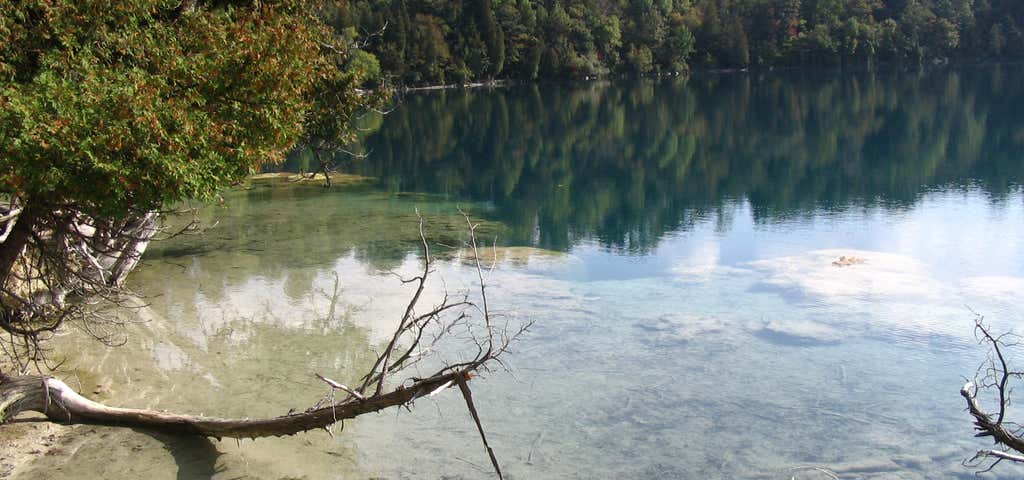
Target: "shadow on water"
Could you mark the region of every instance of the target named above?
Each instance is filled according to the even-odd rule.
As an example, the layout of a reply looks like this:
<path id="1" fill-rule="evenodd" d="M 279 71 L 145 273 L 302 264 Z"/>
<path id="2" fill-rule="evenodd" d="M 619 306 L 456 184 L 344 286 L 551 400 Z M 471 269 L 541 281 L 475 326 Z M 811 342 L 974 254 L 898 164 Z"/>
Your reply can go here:
<path id="1" fill-rule="evenodd" d="M 177 480 L 199 480 L 212 479 L 217 474 L 222 472 L 225 468 L 218 468 L 217 463 L 222 454 L 213 442 L 206 438 L 186 435 L 175 435 L 144 429 L 132 429 L 137 432 L 149 436 L 163 444 L 165 450 L 172 456 L 174 464 L 178 467 Z"/>

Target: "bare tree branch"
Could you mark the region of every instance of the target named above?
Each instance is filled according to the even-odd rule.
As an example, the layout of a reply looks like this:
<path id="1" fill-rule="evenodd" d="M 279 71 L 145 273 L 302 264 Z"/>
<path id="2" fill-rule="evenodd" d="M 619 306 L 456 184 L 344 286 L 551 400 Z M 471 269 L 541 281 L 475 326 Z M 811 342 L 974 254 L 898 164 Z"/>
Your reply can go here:
<path id="1" fill-rule="evenodd" d="M 975 314 L 975 331 L 980 343 L 990 348 L 990 355 L 979 368 L 975 379 L 966 383 L 960 391 L 967 404 L 968 411 L 974 418 L 976 437 L 991 437 L 995 444 L 1004 446 L 1008 449 L 1024 454 L 1024 438 L 1009 428 L 1016 424 L 1005 421 L 1007 407 L 1010 403 L 1010 378 L 1020 378 L 1022 373 L 1010 370 L 1004 351 L 1005 347 L 1019 345 L 1019 337 L 1011 333 L 1007 333 L 997 336 L 993 335 L 990 328 L 985 324 L 983 316 Z M 979 450 L 973 458 L 965 462 L 964 465 L 979 469 L 986 460 L 996 459 L 980 472 L 987 472 L 1004 460 L 1015 462 L 1024 462 L 1024 456 L 1006 451 L 990 450 Z M 980 405 L 978 399 L 979 390 L 994 390 L 998 403 L 997 411 L 994 415 L 984 410 Z"/>
<path id="2" fill-rule="evenodd" d="M 504 366 L 499 357 L 529 329 L 529 322 L 510 329 L 508 324 L 496 329 L 488 300 L 483 269 L 478 260 L 476 267 L 480 305 L 470 300 L 468 294 L 450 295 L 445 292 L 440 302 L 424 312 L 418 310 L 433 269 L 433 258 L 424 230 L 424 220 L 417 211 L 423 270 L 410 281 L 416 288 L 388 342 L 357 388 L 315 373 L 330 388 L 326 399 L 304 411 L 266 419 L 227 419 L 105 406 L 87 399 L 56 378 L 42 375 L 7 376 L 0 372 L 0 424 L 25 411 L 38 411 L 57 422 L 102 424 L 141 427 L 214 437 L 255 437 L 289 435 L 313 429 L 324 429 L 341 420 L 395 406 L 408 406 L 419 397 L 436 394 L 457 383 L 499 479 L 501 474 L 497 458 L 488 442 L 467 382 L 475 372 L 486 369 L 493 363 Z M 93 249 L 84 251 L 90 258 L 71 270 L 53 270 L 56 252 L 48 249 L 52 242 L 67 247 L 66 237 L 78 242 L 89 242 L 106 234 L 97 226 L 87 239 L 81 236 L 85 229 L 61 223 L 33 237 L 39 253 L 21 261 L 36 261 L 26 269 L 28 282 L 41 282 L 51 292 L 73 281 L 103 293 L 116 293 L 118 289 L 103 274 L 103 257 Z M 27 306 L 20 310 L 5 309 L 0 317 L 0 326 L 10 335 L 11 342 L 0 346 L 25 365 L 38 361 L 39 344 L 44 334 L 51 334 L 63 324 L 65 317 L 58 317 L 50 323 L 33 323 L 30 331 L 24 321 L 7 316 L 12 312 L 31 311 L 34 305 L 28 298 L 19 297 Z M 396 381 L 395 376 L 435 352 L 437 343 L 455 337 L 456 327 L 465 328 L 476 350 L 471 359 L 455 363 L 441 362 L 444 366 L 429 376 Z M 476 250 L 475 225 L 467 214 L 462 212 L 467 222 L 469 243 Z M 473 326 L 474 312 L 479 313 L 485 330 L 478 336 Z M 92 330 L 97 324 L 86 322 L 82 326 L 94 336 L 102 337 L 105 333 Z M 348 395 L 339 401 L 333 396 L 337 389 Z M 83 255 L 83 249 L 77 249 L 75 255 Z"/>

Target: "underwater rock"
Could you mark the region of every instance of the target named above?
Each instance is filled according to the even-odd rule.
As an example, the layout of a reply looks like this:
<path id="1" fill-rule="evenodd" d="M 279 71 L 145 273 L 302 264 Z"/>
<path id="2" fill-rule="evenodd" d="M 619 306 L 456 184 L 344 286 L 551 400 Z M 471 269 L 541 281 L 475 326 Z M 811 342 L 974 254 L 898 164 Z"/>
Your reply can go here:
<path id="1" fill-rule="evenodd" d="M 921 471 L 927 470 L 928 466 L 932 464 L 934 460 L 929 455 L 895 455 L 891 460 L 898 465 L 904 468 L 912 470 Z"/>
<path id="2" fill-rule="evenodd" d="M 774 343 L 786 345 L 825 345 L 839 343 L 842 337 L 838 331 L 826 325 L 817 322 L 804 320 L 772 320 L 755 333 L 759 336 Z"/>
<path id="3" fill-rule="evenodd" d="M 844 323 L 842 329 L 846 332 L 851 327 L 867 331 L 885 332 L 925 339 L 941 335 L 953 338 L 971 337 L 971 330 L 963 328 L 960 323 L 949 319 L 963 316 L 965 302 L 975 308 L 983 307 L 994 299 L 1017 299 L 1024 291 L 1024 281 L 1018 283 L 1007 277 L 978 277 L 955 284 L 938 277 L 929 265 L 911 256 L 877 251 L 836 249 L 804 252 L 796 255 L 776 257 L 744 263 L 758 277 L 750 288 L 751 292 L 776 294 L 786 302 L 828 311 L 831 318 L 840 318 L 855 315 L 863 319 L 853 323 Z M 865 263 L 836 268 L 831 262 L 842 256 L 866 259 Z M 1010 305 L 1002 300 L 996 306 Z M 1021 289 L 1014 288 L 1015 283 L 1021 285 Z"/>
<path id="4" fill-rule="evenodd" d="M 891 460 L 882 458 L 868 458 L 866 459 L 849 461 L 829 466 L 830 470 L 839 475 L 853 475 L 876 474 L 892 472 L 901 470 L 900 466 Z"/>
<path id="5" fill-rule="evenodd" d="M 676 344 L 687 343 L 701 336 L 720 333 L 725 331 L 722 321 L 716 317 L 701 315 L 681 313 L 661 315 L 654 323 L 638 323 L 636 327 L 653 334 L 650 338 L 651 343 L 664 344 Z"/>
<path id="6" fill-rule="evenodd" d="M 794 256 L 780 257 L 751 262 L 745 265 L 765 275 L 758 287 L 770 291 L 774 290 L 807 298 L 841 304 L 868 303 L 873 305 L 879 303 L 910 302 L 916 304 L 926 301 L 946 299 L 951 292 L 949 287 L 933 276 L 926 264 L 908 256 L 881 252 L 829 250 L 819 250 Z M 836 268 L 837 261 L 841 266 L 854 268 Z"/>

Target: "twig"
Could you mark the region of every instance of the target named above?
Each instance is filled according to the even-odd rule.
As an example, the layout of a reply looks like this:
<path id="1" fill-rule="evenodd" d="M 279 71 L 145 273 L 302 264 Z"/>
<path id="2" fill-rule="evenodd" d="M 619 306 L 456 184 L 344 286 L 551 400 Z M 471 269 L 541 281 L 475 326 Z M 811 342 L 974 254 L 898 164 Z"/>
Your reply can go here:
<path id="1" fill-rule="evenodd" d="M 497 475 L 500 480 L 503 478 L 501 470 L 493 450 L 489 445 L 483 428 L 473 401 L 471 392 L 466 382 L 469 372 L 465 370 L 464 374 L 459 374 L 456 378 L 470 413 L 478 429 L 482 441 Z"/>
<path id="2" fill-rule="evenodd" d="M 994 457 L 1003 460 L 1007 460 L 1015 462 L 1019 462 L 1024 463 L 1024 455 L 1014 454 L 1008 452 L 996 450 L 982 450 L 977 452 L 976 457 Z"/>
<path id="3" fill-rule="evenodd" d="M 526 463 L 532 465 L 532 458 L 536 450 L 543 438 L 545 431 L 542 430 L 535 438 L 531 445 L 531 448 L 528 454 L 527 458 Z"/>
<path id="4" fill-rule="evenodd" d="M 318 373 L 314 373 L 315 376 L 326 383 L 333 388 L 342 390 L 348 393 L 361 401 L 366 399 L 363 395 L 356 391 L 342 384 L 330 379 L 323 376 Z"/>

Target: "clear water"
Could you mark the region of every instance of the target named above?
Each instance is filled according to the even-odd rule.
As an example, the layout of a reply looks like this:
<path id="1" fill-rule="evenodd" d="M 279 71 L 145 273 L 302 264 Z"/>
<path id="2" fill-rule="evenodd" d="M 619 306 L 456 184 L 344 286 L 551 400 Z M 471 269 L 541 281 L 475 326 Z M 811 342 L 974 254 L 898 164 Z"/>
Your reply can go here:
<path id="1" fill-rule="evenodd" d="M 326 392 L 311 372 L 349 380 L 365 368 L 411 293 L 386 272 L 416 270 L 415 208 L 427 215 L 431 239 L 450 246 L 463 237 L 457 206 L 483 219 L 485 236 L 534 255 L 503 263 L 491 274 L 492 303 L 514 317 L 535 321 L 533 331 L 509 357 L 513 374 L 497 372 L 473 384 L 479 410 L 508 478 L 830 478 L 807 465 L 828 468 L 844 478 L 974 478 L 960 462 L 988 443 L 975 439 L 958 390 L 984 356 L 972 337 L 972 309 L 987 316 L 997 329 L 1021 329 L 1024 268 L 1024 67 L 1005 65 L 874 73 L 788 72 L 605 84 L 543 85 L 411 95 L 364 140 L 372 156 L 344 168 L 379 179 L 371 186 L 332 189 L 259 187 L 227 194 L 224 205 L 203 209 L 207 233 L 154 245 L 131 282 L 149 303 L 138 311 L 125 347 L 109 351 L 68 334 L 59 344 L 79 370 L 69 381 L 106 402 L 227 415 L 266 415 L 306 407 Z M 317 432 L 286 439 L 218 443 L 104 428 L 81 429 L 57 455 L 34 460 L 27 475 L 54 478 L 485 478 L 487 459 L 458 395 L 447 393 L 402 410 L 351 420 L 333 437 Z M 438 273 L 452 290 L 472 286 L 472 271 L 458 261 L 441 261 Z M 841 254 L 862 257 L 867 263 L 842 268 L 831 265 Z M 1022 471 L 1000 465 L 994 476 L 1017 477 Z M 285 168 L 309 168 L 298 155 Z M 331 309 L 336 274 L 341 294 Z"/>

